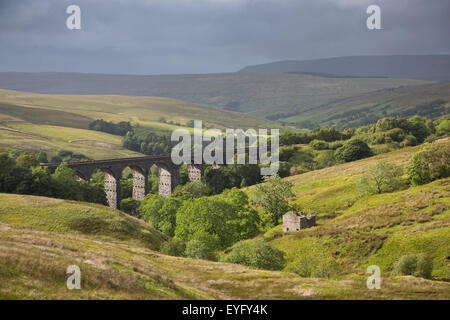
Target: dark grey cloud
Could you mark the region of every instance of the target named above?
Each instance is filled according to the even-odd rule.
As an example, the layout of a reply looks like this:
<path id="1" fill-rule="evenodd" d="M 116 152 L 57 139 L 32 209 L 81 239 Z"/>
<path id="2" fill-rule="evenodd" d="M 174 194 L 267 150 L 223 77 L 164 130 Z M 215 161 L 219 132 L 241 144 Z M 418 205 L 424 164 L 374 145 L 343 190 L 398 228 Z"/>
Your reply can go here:
<path id="1" fill-rule="evenodd" d="M 450 0 L 273 0 L 69 0 L 0 0 L 0 71 L 69 71 L 103 73 L 147 74 L 227 72 L 235 71 L 246 65 L 289 59 L 313 59 L 348 55 L 425 54 L 450 53 L 449 29 Z M 66 29 L 66 7 L 71 4 L 80 5 L 82 12 L 82 30 L 72 31 Z M 366 7 L 371 4 L 378 4 L 382 11 L 382 30 L 372 31 L 366 29 Z"/>

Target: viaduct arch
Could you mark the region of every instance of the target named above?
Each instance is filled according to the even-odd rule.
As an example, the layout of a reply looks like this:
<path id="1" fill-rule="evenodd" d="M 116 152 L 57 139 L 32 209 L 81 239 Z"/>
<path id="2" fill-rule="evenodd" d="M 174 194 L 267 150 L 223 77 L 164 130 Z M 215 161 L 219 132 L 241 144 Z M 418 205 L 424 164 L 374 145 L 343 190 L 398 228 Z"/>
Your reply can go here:
<path id="1" fill-rule="evenodd" d="M 120 188 L 120 180 L 124 169 L 128 167 L 133 171 L 133 198 L 137 200 L 142 200 L 148 193 L 148 177 L 150 172 L 150 168 L 155 164 L 159 169 L 159 194 L 169 197 L 175 188 L 180 182 L 180 176 L 179 172 L 181 165 L 174 165 L 169 154 L 163 156 L 151 156 L 115 159 L 103 160 L 95 160 L 67 163 L 68 167 L 74 170 L 81 179 L 89 181 L 94 172 L 98 170 L 103 171 L 105 178 L 105 191 L 109 206 L 116 209 L 120 208 L 121 195 Z M 192 164 L 188 164 L 189 180 L 194 181 L 200 180 L 204 171 L 204 165 Z M 46 167 L 53 173 L 59 165 L 59 163 L 40 164 L 41 166 Z"/>

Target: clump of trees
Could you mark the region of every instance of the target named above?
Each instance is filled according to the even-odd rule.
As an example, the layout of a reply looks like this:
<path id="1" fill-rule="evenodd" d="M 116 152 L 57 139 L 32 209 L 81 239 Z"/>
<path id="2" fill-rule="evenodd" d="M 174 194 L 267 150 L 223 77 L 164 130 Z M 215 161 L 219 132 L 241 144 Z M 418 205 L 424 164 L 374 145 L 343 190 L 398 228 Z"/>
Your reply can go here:
<path id="1" fill-rule="evenodd" d="M 124 148 L 149 155 L 159 155 L 170 154 L 173 143 L 168 135 L 164 135 L 153 133 L 154 132 L 148 133 L 136 134 L 134 130 L 128 131 L 123 139 L 122 144 Z"/>
<path id="2" fill-rule="evenodd" d="M 450 131 L 450 120 L 446 117 L 442 117 L 433 121 L 421 116 L 417 115 L 410 118 L 396 117 L 387 117 L 378 120 L 376 124 L 372 124 L 355 128 L 350 128 L 339 131 L 333 128 L 323 128 L 315 129 L 306 133 L 301 133 L 283 132 L 280 136 L 280 144 L 284 146 L 298 144 L 311 144 L 311 147 L 316 150 L 333 149 L 334 145 L 326 143 L 341 141 L 341 143 L 352 138 L 356 138 L 363 141 L 368 144 L 390 144 L 394 147 L 398 147 L 413 146 L 428 140 L 431 141 L 441 136 L 449 135 Z"/>
<path id="3" fill-rule="evenodd" d="M 141 217 L 152 226 L 177 239 L 174 243 L 167 244 L 166 251 L 178 253 L 183 251 L 183 255 L 191 257 L 200 257 L 210 259 L 216 259 L 216 252 L 224 249 L 238 241 L 256 236 L 259 232 L 260 219 L 257 212 L 249 206 L 248 196 L 242 191 L 234 188 L 226 190 L 221 194 L 214 196 L 182 199 L 175 197 L 165 198 L 159 195 L 148 195 L 142 202 L 140 208 Z M 184 249 L 180 249 L 180 240 L 186 245 Z"/>
<path id="4" fill-rule="evenodd" d="M 62 163 L 52 175 L 47 167 L 40 167 L 38 162 L 34 155 L 25 153 L 21 155 L 16 159 L 10 157 L 8 153 L 0 153 L 0 192 L 23 194 L 36 195 L 65 199 L 98 203 L 107 204 L 106 196 L 103 187 L 95 181 L 88 182 L 79 180 L 74 170 L 70 169 L 66 163 Z"/>
<path id="5" fill-rule="evenodd" d="M 117 123 L 109 122 L 102 120 L 104 119 L 99 119 L 94 121 L 89 124 L 89 129 L 92 130 L 104 132 L 112 134 L 121 136 L 125 136 L 127 132 L 132 130 L 132 126 L 131 126 L 130 122 L 126 122 L 124 121 Z"/>
<path id="6" fill-rule="evenodd" d="M 430 279 L 432 275 L 433 267 L 433 262 L 431 258 L 425 254 L 415 254 L 405 255 L 400 258 L 395 264 L 393 268 L 393 273 L 397 275 L 411 275 L 428 279 Z"/>
<path id="7" fill-rule="evenodd" d="M 56 155 L 54 155 L 48 162 L 47 153 L 42 151 L 38 153 L 37 158 L 38 162 L 43 163 L 51 162 L 52 163 L 73 162 L 77 162 L 89 160 L 90 158 L 80 153 L 75 153 L 71 151 L 67 150 L 59 150 Z"/>
<path id="8" fill-rule="evenodd" d="M 220 261 L 225 262 L 245 265 L 247 266 L 271 270 L 279 270 L 283 269 L 286 263 L 284 252 L 271 246 L 262 239 L 253 239 L 239 242 L 232 247 L 229 252 L 226 253 L 221 256 Z"/>

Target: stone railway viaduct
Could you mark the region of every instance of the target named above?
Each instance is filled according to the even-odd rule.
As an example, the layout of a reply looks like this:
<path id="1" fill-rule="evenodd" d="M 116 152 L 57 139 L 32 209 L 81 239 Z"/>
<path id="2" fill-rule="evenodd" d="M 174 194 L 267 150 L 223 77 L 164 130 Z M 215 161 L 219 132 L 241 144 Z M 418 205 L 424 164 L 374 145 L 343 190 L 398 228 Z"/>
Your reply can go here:
<path id="1" fill-rule="evenodd" d="M 104 173 L 105 179 L 105 190 L 109 206 L 116 209 L 120 208 L 121 195 L 120 188 L 120 180 L 124 169 L 128 167 L 133 171 L 133 198 L 137 200 L 142 200 L 148 193 L 148 177 L 151 166 L 156 165 L 159 169 L 159 194 L 169 197 L 180 180 L 179 172 L 181 165 L 174 165 L 169 154 L 162 156 L 151 156 L 102 160 L 94 160 L 68 163 L 68 167 L 74 170 L 80 179 L 89 181 L 94 172 L 100 170 Z M 189 176 L 189 181 L 196 181 L 201 179 L 204 169 L 204 165 L 200 164 L 188 164 Z M 55 171 L 60 163 L 50 163 L 48 164 L 41 164 L 41 166 L 48 167 L 51 172 Z"/>

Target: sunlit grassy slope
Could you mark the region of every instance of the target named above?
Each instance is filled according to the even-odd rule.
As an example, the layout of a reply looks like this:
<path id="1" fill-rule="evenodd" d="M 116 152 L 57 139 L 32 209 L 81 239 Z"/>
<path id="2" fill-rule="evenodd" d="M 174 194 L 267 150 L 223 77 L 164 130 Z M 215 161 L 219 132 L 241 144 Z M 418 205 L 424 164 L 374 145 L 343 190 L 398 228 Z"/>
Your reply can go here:
<path id="1" fill-rule="evenodd" d="M 379 290 L 367 290 L 365 277 L 356 275 L 346 280 L 330 280 L 299 277 L 292 273 L 258 270 L 236 265 L 165 256 L 151 249 L 163 240 L 163 236 L 144 223 L 128 217 L 119 211 L 96 205 L 38 197 L 0 194 L 0 202 L 5 204 L 0 210 L 0 299 L 240 299 L 367 299 L 371 298 L 388 299 L 396 298 L 429 299 L 448 299 L 450 285 L 444 282 L 423 280 L 410 277 L 395 277 L 383 278 L 383 288 Z M 67 290 L 67 266 L 76 264 L 81 268 L 81 290 Z"/>
<path id="2" fill-rule="evenodd" d="M 266 126 L 274 123 L 271 121 L 244 114 L 199 105 L 179 100 L 167 98 L 139 96 L 97 95 L 47 95 L 4 90 L 0 90 L 0 100 L 5 106 L 0 105 L 0 113 L 22 118 L 27 117 L 25 120 L 35 123 L 51 124 L 87 128 L 88 123 L 94 119 L 102 119 L 115 122 L 127 121 L 161 131 L 172 130 L 178 126 L 158 122 L 162 116 L 167 120 L 183 125 L 190 120 L 203 120 L 205 126 L 244 128 Z M 26 116 L 33 111 L 22 107 L 40 108 L 35 112 L 34 120 Z M 67 118 L 65 113 L 74 114 L 73 119 Z M 60 113 L 52 117 L 55 112 Z"/>
<path id="3" fill-rule="evenodd" d="M 390 272 L 395 262 L 403 255 L 415 253 L 426 253 L 432 257 L 434 264 L 433 278 L 442 279 L 450 279 L 450 178 L 442 179 L 423 186 L 414 187 L 393 193 L 360 197 L 357 186 L 358 179 L 369 167 L 379 161 L 388 161 L 404 167 L 413 153 L 425 146 L 421 146 L 402 149 L 371 158 L 286 178 L 293 183 L 296 196 L 292 199 L 306 212 L 312 212 L 318 215 L 318 226 L 280 237 L 282 232 L 281 225 L 267 232 L 265 236 L 274 245 L 287 253 L 288 267 L 312 251 L 334 257 L 338 263 L 337 274 L 364 273 L 365 267 L 372 264 L 380 266 L 383 272 Z"/>
<path id="4" fill-rule="evenodd" d="M 44 95 L 14 91 L 0 90 L 0 151 L 20 150 L 27 151 L 46 151 L 51 157 L 62 149 L 84 154 L 93 159 L 117 158 L 141 155 L 135 152 L 122 148 L 122 137 L 94 131 L 88 129 L 89 123 L 97 119 L 102 119 L 115 122 L 129 121 L 134 125 L 147 132 L 156 132 L 168 134 L 175 129 L 181 128 L 193 130 L 184 126 L 190 120 L 203 120 L 205 127 L 211 126 L 219 128 L 232 127 L 236 128 L 259 127 L 271 127 L 276 126 L 273 122 L 248 115 L 197 105 L 174 99 L 151 97 L 71 95 Z M 174 124 L 164 123 L 159 121 L 161 117 Z"/>
<path id="5" fill-rule="evenodd" d="M 30 123 L 17 118 L 0 114 L 0 151 L 22 150 L 25 151 L 46 151 L 49 157 L 55 155 L 58 150 L 68 150 L 77 153 L 81 153 L 93 159 L 99 159 L 118 158 L 136 156 L 140 156 L 141 154 L 122 148 L 122 137 L 105 133 L 83 129 L 39 124 Z"/>

